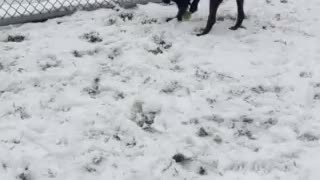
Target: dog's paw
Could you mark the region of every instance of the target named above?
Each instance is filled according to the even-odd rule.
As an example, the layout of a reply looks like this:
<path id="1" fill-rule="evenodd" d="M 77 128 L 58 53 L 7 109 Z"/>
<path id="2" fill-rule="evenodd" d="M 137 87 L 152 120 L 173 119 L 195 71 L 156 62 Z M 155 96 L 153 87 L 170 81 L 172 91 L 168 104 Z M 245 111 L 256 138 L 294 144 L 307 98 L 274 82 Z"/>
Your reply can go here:
<path id="1" fill-rule="evenodd" d="M 202 28 L 196 31 L 198 33 L 195 35 L 199 36 L 202 36 L 208 34 L 210 31 L 210 29 L 206 28 Z"/>
<path id="2" fill-rule="evenodd" d="M 199 36 L 197 37 L 202 36 L 208 34 L 208 33 L 203 30 L 205 29 L 201 29 L 199 33 L 196 34 L 196 36 Z"/>
<path id="3" fill-rule="evenodd" d="M 240 29 L 238 28 L 246 29 L 246 27 L 242 26 L 233 26 L 229 28 L 229 29 L 234 31 Z"/>
<path id="4" fill-rule="evenodd" d="M 196 34 L 196 36 L 199 36 L 197 37 L 202 36 L 208 34 L 203 32 L 201 33 Z"/>
<path id="5" fill-rule="evenodd" d="M 167 18 L 166 21 L 167 22 L 168 22 L 174 19 L 172 16 L 171 18 Z"/>
<path id="6" fill-rule="evenodd" d="M 201 36 L 204 35 L 203 31 L 204 33 L 204 28 L 196 28 L 192 31 L 195 32 L 193 34 L 197 36 Z"/>

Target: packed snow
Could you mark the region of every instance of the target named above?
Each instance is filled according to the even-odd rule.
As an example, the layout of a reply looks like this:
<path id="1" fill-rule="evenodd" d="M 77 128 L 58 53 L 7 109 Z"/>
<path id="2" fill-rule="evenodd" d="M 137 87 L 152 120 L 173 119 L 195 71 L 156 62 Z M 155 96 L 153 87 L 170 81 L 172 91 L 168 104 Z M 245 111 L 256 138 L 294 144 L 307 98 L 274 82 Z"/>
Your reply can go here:
<path id="1" fill-rule="evenodd" d="M 209 35 L 198 37 L 194 35 L 206 24 L 209 2 L 203 0 L 197 13 L 192 15 L 191 20 L 179 23 L 175 20 L 167 23 L 165 19 L 176 14 L 176 5 L 153 4 L 141 5 L 133 9 L 121 10 L 102 9 L 91 12 L 78 12 L 71 16 L 49 20 L 43 23 L 32 23 L 16 26 L 0 27 L 0 180 L 163 180 L 320 180 L 320 29 L 320 0 L 246 0 L 245 7 L 247 17 L 244 23 L 245 28 L 234 32 L 227 29 L 234 23 L 236 15 L 236 5 L 234 0 L 224 1 L 219 12 L 218 21 Z"/>

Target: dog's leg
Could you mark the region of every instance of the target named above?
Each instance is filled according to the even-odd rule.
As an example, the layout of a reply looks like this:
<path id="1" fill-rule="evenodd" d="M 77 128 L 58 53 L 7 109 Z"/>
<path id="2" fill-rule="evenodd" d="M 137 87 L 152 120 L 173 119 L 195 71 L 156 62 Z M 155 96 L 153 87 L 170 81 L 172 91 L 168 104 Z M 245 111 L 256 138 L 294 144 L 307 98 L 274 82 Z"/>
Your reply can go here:
<path id="1" fill-rule="evenodd" d="M 208 18 L 206 27 L 205 28 L 202 33 L 198 34 L 197 35 L 197 36 L 201 36 L 209 33 L 216 21 L 216 17 L 217 11 L 222 1 L 223 0 L 210 0 L 210 10 Z"/>
<path id="2" fill-rule="evenodd" d="M 178 12 L 176 16 L 175 17 L 167 18 L 166 21 L 168 22 L 176 18 L 177 18 L 178 21 L 182 21 L 183 16 L 186 12 L 188 8 L 189 4 L 189 1 L 183 0 L 181 1 L 176 1 L 177 6 L 178 8 Z"/>
<path id="3" fill-rule="evenodd" d="M 186 13 L 187 8 L 182 8 L 184 9 L 179 9 L 178 14 L 177 13 L 176 17 L 167 18 L 166 21 L 167 22 L 168 22 L 176 18 L 177 18 L 178 21 L 182 21 L 182 16 L 183 18 L 184 13 Z"/>
<path id="4" fill-rule="evenodd" d="M 245 0 L 237 0 L 237 12 L 238 10 L 237 14 L 238 13 L 237 17 L 237 21 L 235 25 L 229 28 L 229 29 L 233 30 L 237 30 L 238 28 L 242 27 L 242 23 L 244 19 L 245 16 L 243 7 L 244 1 Z"/>
<path id="5" fill-rule="evenodd" d="M 166 21 L 167 22 L 168 22 L 176 18 L 177 17 L 169 17 L 171 18 L 167 18 Z"/>
<path id="6" fill-rule="evenodd" d="M 197 11 L 198 9 L 198 4 L 200 0 L 194 0 L 191 4 L 190 8 L 190 12 L 193 13 Z"/>
<path id="7" fill-rule="evenodd" d="M 179 7 L 178 13 L 176 17 L 178 20 L 178 21 L 182 21 L 183 16 L 186 12 L 188 7 L 188 3 L 185 3 L 187 4 L 179 5 L 178 9 Z"/>

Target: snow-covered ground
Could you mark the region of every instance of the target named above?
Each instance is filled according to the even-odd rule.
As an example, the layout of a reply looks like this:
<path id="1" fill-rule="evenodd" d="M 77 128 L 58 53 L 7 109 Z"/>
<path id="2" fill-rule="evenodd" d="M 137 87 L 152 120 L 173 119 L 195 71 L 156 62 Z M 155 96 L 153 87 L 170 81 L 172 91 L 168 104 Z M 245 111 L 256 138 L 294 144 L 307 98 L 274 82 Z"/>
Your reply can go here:
<path id="1" fill-rule="evenodd" d="M 0 27 L 0 180 L 136 180 L 200 179 L 205 180 L 320 180 L 320 35 L 319 0 L 270 0 L 266 1 L 248 0 L 245 5 L 247 17 L 244 23 L 246 29 L 235 31 L 227 30 L 234 22 L 236 8 L 234 0 L 225 1 L 219 12 L 219 20 L 209 35 L 200 37 L 194 35 L 206 22 L 208 2 L 203 0 L 199 11 L 187 22 L 164 22 L 166 17 L 176 14 L 176 7 L 156 4 L 141 5 L 137 9 L 116 11 L 104 9 L 91 12 L 79 12 L 69 17 L 50 20 L 44 23 Z M 175 162 L 173 156 L 179 153 L 183 154 L 182 162 Z"/>

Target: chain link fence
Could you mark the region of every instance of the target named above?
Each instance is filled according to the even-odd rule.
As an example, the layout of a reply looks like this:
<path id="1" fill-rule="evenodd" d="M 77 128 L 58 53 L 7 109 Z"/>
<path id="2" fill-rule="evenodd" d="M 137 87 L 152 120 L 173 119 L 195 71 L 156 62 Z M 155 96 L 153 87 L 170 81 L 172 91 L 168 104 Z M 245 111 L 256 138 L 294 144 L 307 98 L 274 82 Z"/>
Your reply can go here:
<path id="1" fill-rule="evenodd" d="M 149 2 L 161 2 L 161 0 L 0 0 L 0 26 L 3 26 L 13 24 L 19 24 L 29 22 L 37 22 L 46 20 L 52 18 L 59 17 L 71 14 L 78 10 L 94 10 L 100 8 L 113 8 L 118 5 L 125 8 L 129 8 L 133 7 L 137 4 L 145 4 Z"/>

